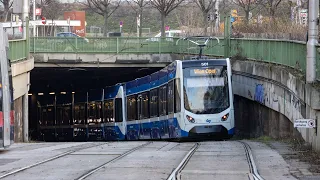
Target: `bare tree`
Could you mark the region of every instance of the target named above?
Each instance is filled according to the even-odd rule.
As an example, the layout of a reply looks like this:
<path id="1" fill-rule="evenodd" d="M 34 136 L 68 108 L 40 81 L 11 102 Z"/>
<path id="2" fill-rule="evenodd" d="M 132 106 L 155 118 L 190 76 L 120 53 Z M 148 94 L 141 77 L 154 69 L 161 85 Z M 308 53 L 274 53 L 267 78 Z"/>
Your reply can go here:
<path id="1" fill-rule="evenodd" d="M 184 0 L 150 0 L 151 3 L 153 7 L 154 7 L 160 12 L 161 16 L 161 37 L 165 37 L 165 20 L 169 13 L 171 12 L 181 4 Z"/>
<path id="2" fill-rule="evenodd" d="M 217 0 L 194 0 L 197 5 L 200 9 L 202 13 L 203 19 L 203 26 L 204 30 L 203 28 L 204 35 L 207 35 L 207 31 L 208 25 L 207 20 L 209 12 L 213 7 L 215 4 Z"/>
<path id="3" fill-rule="evenodd" d="M 63 14 L 63 4 L 60 3 L 59 0 L 41 0 L 40 5 L 39 5 L 42 10 L 42 16 L 46 17 L 47 20 L 52 19 L 50 20 L 57 19 Z"/>
<path id="4" fill-rule="evenodd" d="M 142 35 L 142 21 L 143 11 L 144 7 L 148 5 L 149 4 L 149 0 L 127 0 L 127 2 L 132 8 L 136 13 L 136 15 L 139 19 L 139 37 L 143 36 Z M 132 1 L 135 5 L 133 7 L 132 3 Z"/>
<path id="5" fill-rule="evenodd" d="M 108 30 L 108 19 L 114 12 L 120 6 L 121 0 L 87 0 L 84 4 L 88 7 L 93 11 L 98 14 L 104 17 L 104 29 L 103 27 L 104 36 L 107 36 Z"/>
<path id="6" fill-rule="evenodd" d="M 268 12 L 271 19 L 271 22 L 274 23 L 275 23 L 275 18 L 276 12 L 280 4 L 283 0 L 260 0 L 261 4 L 265 7 Z"/>
<path id="7" fill-rule="evenodd" d="M 13 3 L 13 1 L 11 0 L 0 0 L 1 3 L 3 4 L 4 10 L 2 14 L 2 16 L 3 18 L 2 17 L 3 22 L 6 22 L 8 17 L 9 11 Z"/>
<path id="8" fill-rule="evenodd" d="M 245 23 L 248 24 L 249 22 L 249 20 L 250 12 L 255 9 L 259 6 L 259 2 L 256 0 L 233 0 L 234 5 L 235 4 L 244 10 L 245 14 Z"/>
<path id="9" fill-rule="evenodd" d="M 184 35 L 197 35 L 201 34 L 202 29 L 198 27 L 202 27 L 202 23 L 201 20 L 200 22 L 198 17 L 201 16 L 202 16 L 202 14 L 199 8 L 194 4 L 190 4 L 189 6 L 183 7 L 180 6 L 174 13 L 176 17 L 176 21 L 177 21 L 179 25 L 181 30 L 185 30 L 183 31 L 187 34 Z"/>

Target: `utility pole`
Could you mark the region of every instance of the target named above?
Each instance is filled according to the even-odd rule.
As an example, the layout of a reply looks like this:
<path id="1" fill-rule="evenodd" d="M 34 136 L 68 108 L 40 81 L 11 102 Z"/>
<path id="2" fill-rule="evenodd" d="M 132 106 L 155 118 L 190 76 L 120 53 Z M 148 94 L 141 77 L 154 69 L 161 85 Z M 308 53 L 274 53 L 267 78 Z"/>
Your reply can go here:
<path id="1" fill-rule="evenodd" d="M 307 45 L 306 70 L 306 82 L 311 83 L 315 82 L 316 78 L 316 46 L 318 43 L 318 24 L 319 16 L 318 18 L 319 10 L 319 0 L 309 0 L 309 4 L 308 29 L 308 40 Z"/>
<path id="2" fill-rule="evenodd" d="M 25 33 L 27 33 L 26 24 L 27 24 L 26 22 L 28 17 L 29 9 L 29 0 L 23 0 L 23 10 L 22 14 L 23 34 L 23 38 L 25 39 L 27 38 L 27 34 Z"/>
<path id="3" fill-rule="evenodd" d="M 216 0 L 215 5 L 215 11 L 216 15 L 215 24 L 215 33 L 218 33 L 219 32 L 220 20 L 220 19 L 219 4 L 220 0 Z"/>
<path id="4" fill-rule="evenodd" d="M 36 19 L 36 12 L 35 14 L 36 10 L 36 2 L 35 1 L 37 0 L 32 0 L 33 2 L 33 22 L 34 20 L 33 27 L 33 37 L 37 36 L 36 35 L 36 23 L 35 25 Z"/>

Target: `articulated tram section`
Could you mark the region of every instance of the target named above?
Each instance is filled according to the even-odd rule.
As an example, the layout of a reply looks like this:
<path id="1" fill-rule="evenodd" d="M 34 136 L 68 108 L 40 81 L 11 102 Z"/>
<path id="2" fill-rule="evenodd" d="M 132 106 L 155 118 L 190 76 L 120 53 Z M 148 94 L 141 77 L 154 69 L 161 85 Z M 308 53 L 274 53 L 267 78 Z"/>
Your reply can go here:
<path id="1" fill-rule="evenodd" d="M 229 138 L 233 136 L 234 132 L 234 120 L 233 97 L 231 79 L 231 67 L 229 59 L 207 59 L 201 60 L 175 61 L 167 66 L 151 74 L 131 80 L 102 88 L 90 89 L 89 90 L 42 93 L 33 94 L 31 106 L 36 104 L 36 119 L 38 120 L 37 131 L 38 132 L 37 139 L 45 141 L 84 141 L 160 139 L 168 139 L 185 138 L 201 136 L 220 136 L 223 138 Z"/>

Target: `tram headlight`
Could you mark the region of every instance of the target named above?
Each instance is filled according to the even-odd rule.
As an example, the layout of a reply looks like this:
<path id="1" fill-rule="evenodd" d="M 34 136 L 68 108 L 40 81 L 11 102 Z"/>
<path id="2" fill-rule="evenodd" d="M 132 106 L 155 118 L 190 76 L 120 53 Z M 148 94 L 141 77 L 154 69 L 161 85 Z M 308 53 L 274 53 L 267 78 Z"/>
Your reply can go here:
<path id="1" fill-rule="evenodd" d="M 227 114 L 223 116 L 222 115 L 221 121 L 226 121 L 228 119 L 229 113 Z"/>
<path id="2" fill-rule="evenodd" d="M 192 123 L 196 122 L 195 121 L 194 118 L 188 115 L 186 115 L 187 120 Z"/>

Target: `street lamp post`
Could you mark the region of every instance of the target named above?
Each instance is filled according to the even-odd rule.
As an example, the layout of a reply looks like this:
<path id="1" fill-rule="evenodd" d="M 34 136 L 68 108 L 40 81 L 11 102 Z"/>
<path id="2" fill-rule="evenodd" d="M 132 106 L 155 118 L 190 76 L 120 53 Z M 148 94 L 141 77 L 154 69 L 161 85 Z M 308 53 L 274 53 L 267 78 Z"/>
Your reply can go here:
<path id="1" fill-rule="evenodd" d="M 36 19 L 36 2 L 35 1 L 37 0 L 32 0 L 33 2 L 33 22 L 34 20 L 33 25 L 33 37 L 37 36 L 36 35 L 36 23 L 35 25 Z"/>

